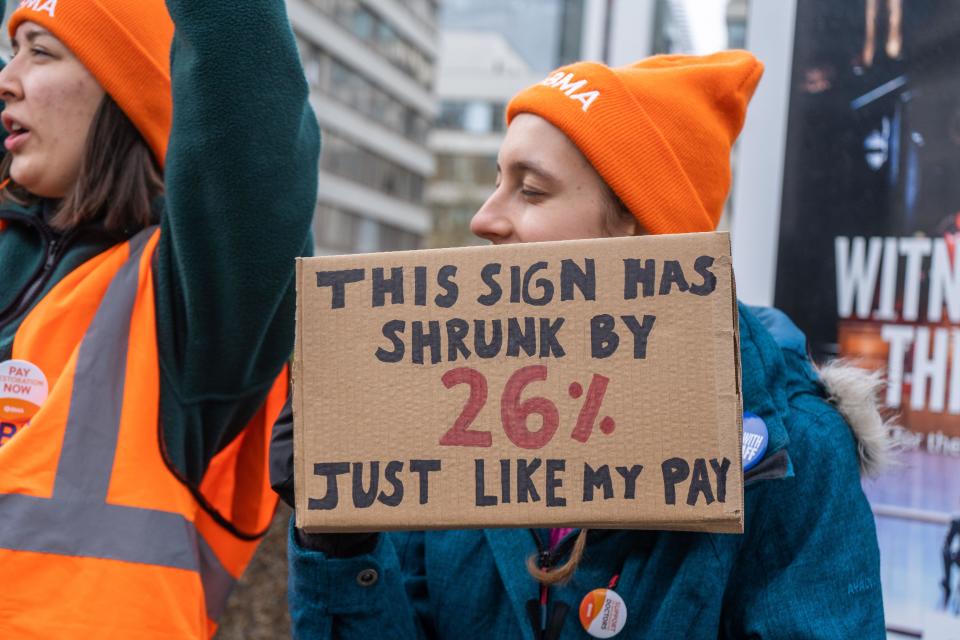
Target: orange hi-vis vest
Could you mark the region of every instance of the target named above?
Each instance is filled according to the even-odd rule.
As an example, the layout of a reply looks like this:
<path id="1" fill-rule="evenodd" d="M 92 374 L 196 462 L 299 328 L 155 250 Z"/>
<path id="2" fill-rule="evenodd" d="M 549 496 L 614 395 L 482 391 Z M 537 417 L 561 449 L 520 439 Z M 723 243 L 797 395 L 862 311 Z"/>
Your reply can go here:
<path id="1" fill-rule="evenodd" d="M 152 259 L 160 232 L 153 227 L 85 262 L 59 282 L 24 319 L 14 339 L 12 358 L 36 364 L 46 376 L 49 394 L 34 416 L 0 447 L 0 638 L 110 638 L 137 639 L 208 638 L 213 634 L 230 592 L 252 556 L 275 511 L 276 497 L 269 486 L 268 447 L 271 428 L 287 396 L 287 372 L 282 371 L 257 415 L 235 439 L 214 457 L 199 487 L 189 487 L 169 468 L 162 451 L 159 415 L 159 372 Z"/>

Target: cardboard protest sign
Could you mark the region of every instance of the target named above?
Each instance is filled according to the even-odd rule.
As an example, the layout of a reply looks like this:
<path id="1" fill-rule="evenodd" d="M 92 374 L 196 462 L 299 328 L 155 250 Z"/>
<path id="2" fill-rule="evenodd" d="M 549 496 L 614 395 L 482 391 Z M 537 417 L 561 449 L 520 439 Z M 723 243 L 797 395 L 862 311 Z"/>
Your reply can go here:
<path id="1" fill-rule="evenodd" d="M 728 234 L 707 233 L 308 258 L 297 261 L 297 340 L 294 370 L 296 524 L 308 531 L 334 531 L 519 526 L 574 526 L 652 528 L 734 532 L 742 531 L 741 408 L 737 320 Z"/>

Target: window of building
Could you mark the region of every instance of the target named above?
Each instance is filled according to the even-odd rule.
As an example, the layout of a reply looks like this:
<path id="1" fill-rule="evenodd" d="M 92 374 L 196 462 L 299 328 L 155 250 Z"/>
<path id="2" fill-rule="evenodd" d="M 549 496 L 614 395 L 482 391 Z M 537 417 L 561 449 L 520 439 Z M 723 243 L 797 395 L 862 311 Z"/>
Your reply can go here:
<path id="1" fill-rule="evenodd" d="M 311 0 L 318 9 L 335 20 L 371 48 L 424 87 L 430 89 L 434 79 L 434 64 L 430 57 L 401 35 L 387 22 L 364 6 L 357 0 Z"/>
<path id="2" fill-rule="evenodd" d="M 474 204 L 460 204 L 452 206 L 440 206 L 434 208 L 433 228 L 428 241 L 428 246 L 437 247 L 465 246 L 481 244 L 483 240 L 473 235 L 470 231 L 470 222 L 477 209 L 482 203 Z"/>
<path id="3" fill-rule="evenodd" d="M 474 183 L 478 185 L 487 185 L 491 187 L 496 184 L 497 176 L 497 160 L 496 156 L 472 157 Z"/>
<path id="4" fill-rule="evenodd" d="M 325 204 L 319 204 L 316 209 L 314 223 L 314 234 L 317 247 L 327 252 L 344 253 L 366 253 L 373 252 L 418 249 L 423 242 L 418 234 L 358 214 Z"/>
<path id="5" fill-rule="evenodd" d="M 380 224 L 375 220 L 361 216 L 358 220 L 356 240 L 353 251 L 361 253 L 374 253 L 379 251 L 381 247 L 380 236 Z"/>
<path id="6" fill-rule="evenodd" d="M 440 111 L 436 124 L 437 128 L 443 129 L 463 131 L 480 134 L 489 133 L 500 133 L 505 130 L 504 113 L 504 105 L 500 103 L 494 103 L 482 101 L 443 101 L 440 106 Z"/>
<path id="7" fill-rule="evenodd" d="M 313 87 L 341 103 L 378 122 L 393 131 L 418 144 L 424 144 L 430 128 L 430 120 L 416 110 L 399 101 L 362 75 L 330 55 L 308 44 L 304 44 L 301 49 L 310 60 L 304 59 L 305 70 L 309 66 L 308 79 Z"/>
<path id="8" fill-rule="evenodd" d="M 499 103 L 492 103 L 491 122 L 491 129 L 493 132 L 500 133 L 505 132 L 506 128 L 506 104 L 498 102 Z"/>
<path id="9" fill-rule="evenodd" d="M 435 31 L 438 19 L 438 3 L 434 0 L 406 0 L 400 4 L 406 8 L 409 13 L 413 15 L 425 26 L 432 31 Z"/>
<path id="10" fill-rule="evenodd" d="M 492 105 L 487 102 L 468 102 L 464 112 L 462 124 L 463 130 L 472 133 L 489 133 L 492 129 Z"/>
<path id="11" fill-rule="evenodd" d="M 417 204 L 422 203 L 424 184 L 424 177 L 406 169 L 366 149 L 338 134 L 328 131 L 324 135 L 320 165 L 322 169 L 330 173 L 373 189 L 390 196 Z"/>
<path id="12" fill-rule="evenodd" d="M 441 153 L 436 156 L 436 176 L 439 180 L 456 182 L 464 184 L 486 186 L 493 186 L 496 181 L 496 156 L 469 156 L 446 154 Z"/>
<path id="13" fill-rule="evenodd" d="M 436 125 L 438 129 L 457 130 L 463 130 L 463 125 L 464 113 L 466 108 L 465 104 L 461 102 L 449 101 L 443 101 L 440 106 L 439 114 L 436 120 Z"/>
<path id="14" fill-rule="evenodd" d="M 317 246 L 336 253 L 350 253 L 354 251 L 358 231 L 359 217 L 333 207 L 321 204 L 316 207 L 314 222 L 314 239 Z"/>
<path id="15" fill-rule="evenodd" d="M 653 48 L 655 53 L 684 53 L 705 54 L 728 48 L 743 48 L 745 44 L 748 0 L 656 0 Z"/>
<path id="16" fill-rule="evenodd" d="M 380 234 L 380 251 L 387 251 L 414 250 L 421 247 L 421 236 L 394 226 L 378 223 Z"/>
<path id="17" fill-rule="evenodd" d="M 370 11 L 361 6 L 355 5 L 348 10 L 344 15 L 344 22 L 347 22 L 352 33 L 362 40 L 367 41 L 373 39 L 375 33 L 382 24 L 376 18 Z"/>

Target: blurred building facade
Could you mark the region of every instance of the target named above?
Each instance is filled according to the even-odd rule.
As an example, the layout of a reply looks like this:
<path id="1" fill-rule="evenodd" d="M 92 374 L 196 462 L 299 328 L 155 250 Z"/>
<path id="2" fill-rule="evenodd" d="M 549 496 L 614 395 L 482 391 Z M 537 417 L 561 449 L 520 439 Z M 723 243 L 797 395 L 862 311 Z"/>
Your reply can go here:
<path id="1" fill-rule="evenodd" d="M 434 172 L 434 158 L 426 143 L 436 108 L 433 92 L 439 44 L 438 0 L 286 0 L 311 92 L 311 100 L 323 131 L 317 206 L 314 227 L 317 254 L 389 251 L 420 248 L 432 225 L 431 213 L 424 205 L 425 182 Z"/>
<path id="2" fill-rule="evenodd" d="M 747 0 L 656 0 L 653 48 L 653 53 L 688 53 L 702 55 L 729 48 L 744 48 L 746 41 L 746 28 L 748 4 Z"/>
<path id="3" fill-rule="evenodd" d="M 493 189 L 496 176 L 496 155 L 505 133 L 504 108 L 510 97 L 525 86 L 541 80 L 549 70 L 576 59 L 594 59 L 618 66 L 656 52 L 679 52 L 742 45 L 747 0 L 402 0 L 286 0 L 311 90 L 311 99 L 324 133 L 314 231 L 317 253 L 370 252 L 477 243 L 469 231 L 469 220 Z"/>
<path id="4" fill-rule="evenodd" d="M 442 36 L 437 86 L 439 113 L 427 143 L 436 156 L 436 172 L 427 189 L 426 199 L 434 214 L 434 227 L 428 243 L 434 247 L 459 246 L 479 242 L 469 231 L 469 220 L 493 190 L 496 179 L 497 154 L 505 133 L 504 111 L 507 101 L 520 89 L 541 79 L 544 74 L 532 70 L 503 34 L 492 31 L 445 30 Z"/>
<path id="5" fill-rule="evenodd" d="M 427 202 L 434 215 L 433 231 L 429 239 L 430 246 L 458 246 L 481 243 L 469 230 L 470 219 L 494 189 L 497 170 L 497 154 L 505 134 L 505 107 L 511 97 L 525 87 L 542 80 L 551 69 L 582 57 L 586 6 L 590 0 L 444 0 L 441 12 L 442 35 L 437 80 L 438 117 L 428 143 L 436 158 L 437 170 L 427 189 Z"/>
<path id="6" fill-rule="evenodd" d="M 504 108 L 511 97 L 523 88 L 542 80 L 550 70 L 578 59 L 610 60 L 632 60 L 650 54 L 655 12 L 655 0 L 444 0 L 441 12 L 442 34 L 437 79 L 438 117 L 428 143 L 436 158 L 437 170 L 427 189 L 426 198 L 434 216 L 433 231 L 429 238 L 429 246 L 458 246 L 482 242 L 469 232 L 469 220 L 494 189 L 496 177 L 496 156 L 505 134 Z"/>

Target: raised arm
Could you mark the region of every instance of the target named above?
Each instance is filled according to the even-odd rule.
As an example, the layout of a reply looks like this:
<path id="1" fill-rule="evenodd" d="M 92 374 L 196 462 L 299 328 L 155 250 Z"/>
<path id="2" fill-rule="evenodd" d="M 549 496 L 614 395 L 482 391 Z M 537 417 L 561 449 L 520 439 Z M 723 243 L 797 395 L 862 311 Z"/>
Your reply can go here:
<path id="1" fill-rule="evenodd" d="M 189 479 L 197 481 L 207 460 L 247 422 L 292 351 L 294 324 L 294 258 L 312 250 L 309 229 L 315 205 L 319 133 L 283 0 L 222 1 L 168 0 L 167 5 L 176 27 L 172 50 L 173 125 L 166 163 L 166 203 L 156 264 L 158 339 L 161 356 L 161 414 L 168 456 Z"/>

